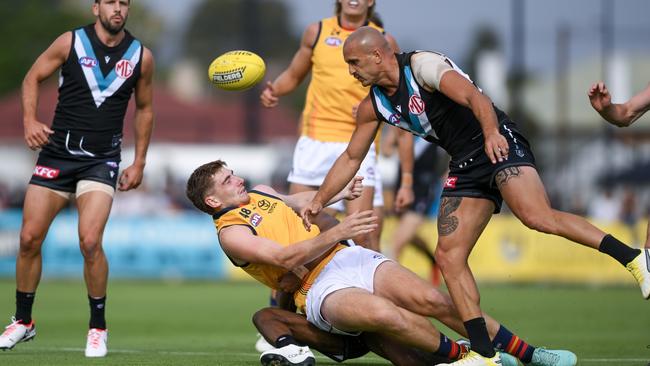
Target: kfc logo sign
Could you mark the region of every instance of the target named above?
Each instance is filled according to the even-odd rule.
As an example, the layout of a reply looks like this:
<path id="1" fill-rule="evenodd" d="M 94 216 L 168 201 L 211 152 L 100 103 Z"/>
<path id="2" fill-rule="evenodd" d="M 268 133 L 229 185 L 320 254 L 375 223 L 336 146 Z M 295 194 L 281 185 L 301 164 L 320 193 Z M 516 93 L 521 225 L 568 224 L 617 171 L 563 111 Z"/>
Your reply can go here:
<path id="1" fill-rule="evenodd" d="M 123 59 L 118 62 L 117 63 L 115 67 L 115 71 L 118 77 L 125 79 L 129 78 L 133 74 L 134 70 L 134 66 L 133 65 L 129 60 Z"/>
<path id="2" fill-rule="evenodd" d="M 425 105 L 422 99 L 417 95 L 414 95 L 410 97 L 409 102 L 409 110 L 412 114 L 417 115 L 419 115 L 423 113 L 425 109 Z"/>
<path id="3" fill-rule="evenodd" d="M 38 176 L 42 178 L 49 179 L 54 179 L 58 177 L 60 170 L 47 167 L 36 165 L 34 170 L 33 175 Z"/>
<path id="4" fill-rule="evenodd" d="M 444 188 L 456 188 L 456 183 L 458 179 L 458 177 L 447 177 L 444 184 Z"/>

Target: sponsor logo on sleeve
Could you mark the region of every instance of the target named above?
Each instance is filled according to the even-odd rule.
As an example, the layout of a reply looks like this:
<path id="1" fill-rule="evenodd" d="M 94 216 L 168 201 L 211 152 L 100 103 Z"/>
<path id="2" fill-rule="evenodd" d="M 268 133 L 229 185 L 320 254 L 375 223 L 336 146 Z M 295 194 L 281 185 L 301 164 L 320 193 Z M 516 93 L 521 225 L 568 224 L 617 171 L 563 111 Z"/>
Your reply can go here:
<path id="1" fill-rule="evenodd" d="M 444 184 L 444 188 L 456 188 L 456 183 L 458 179 L 458 177 L 447 177 Z"/>
<path id="2" fill-rule="evenodd" d="M 33 175 L 38 176 L 45 179 L 54 179 L 58 177 L 60 170 L 58 169 L 51 168 L 38 165 L 36 165 L 34 169 Z"/>

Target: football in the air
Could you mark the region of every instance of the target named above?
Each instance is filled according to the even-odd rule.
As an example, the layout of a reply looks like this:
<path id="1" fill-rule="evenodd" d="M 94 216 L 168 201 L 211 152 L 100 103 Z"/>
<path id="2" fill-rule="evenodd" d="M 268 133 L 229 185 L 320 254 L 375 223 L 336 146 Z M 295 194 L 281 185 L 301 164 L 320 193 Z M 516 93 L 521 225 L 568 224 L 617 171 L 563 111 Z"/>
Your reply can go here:
<path id="1" fill-rule="evenodd" d="M 222 89 L 227 90 L 235 91 L 248 89 L 262 80 L 265 74 L 266 67 L 263 59 L 253 52 L 242 50 L 235 50 L 223 54 L 216 58 L 210 65 L 208 71 L 209 80 L 216 86 Z"/>

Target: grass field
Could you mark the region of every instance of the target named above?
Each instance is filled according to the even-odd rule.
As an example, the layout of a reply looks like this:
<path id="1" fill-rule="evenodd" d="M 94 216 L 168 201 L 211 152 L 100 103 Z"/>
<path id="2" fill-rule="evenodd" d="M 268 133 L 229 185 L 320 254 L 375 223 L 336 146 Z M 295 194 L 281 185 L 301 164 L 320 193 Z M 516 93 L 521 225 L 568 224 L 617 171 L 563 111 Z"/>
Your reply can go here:
<path id="1" fill-rule="evenodd" d="M 84 359 L 83 354 L 88 313 L 84 287 L 81 282 L 45 281 L 41 285 L 36 298 L 34 317 L 37 323 L 38 337 L 32 342 L 18 345 L 14 350 L 0 353 L 0 365 L 16 366 L 89 365 L 259 365 L 258 356 L 253 348 L 256 332 L 250 320 L 252 313 L 266 304 L 267 292 L 261 286 L 251 283 L 223 282 L 114 282 L 110 284 L 107 312 L 110 331 L 108 357 L 104 359 Z M 599 365 L 646 366 L 650 360 L 650 302 L 642 300 L 638 288 L 601 288 L 526 286 L 485 286 L 481 287 L 483 308 L 531 343 L 543 346 L 569 348 L 579 356 L 579 365 Z M 6 279 L 0 281 L 0 315 L 10 317 L 14 310 L 14 282 Z M 345 363 L 355 365 L 383 365 L 387 363 L 374 355 Z M 318 357 L 319 365 L 335 365 L 328 358 Z"/>

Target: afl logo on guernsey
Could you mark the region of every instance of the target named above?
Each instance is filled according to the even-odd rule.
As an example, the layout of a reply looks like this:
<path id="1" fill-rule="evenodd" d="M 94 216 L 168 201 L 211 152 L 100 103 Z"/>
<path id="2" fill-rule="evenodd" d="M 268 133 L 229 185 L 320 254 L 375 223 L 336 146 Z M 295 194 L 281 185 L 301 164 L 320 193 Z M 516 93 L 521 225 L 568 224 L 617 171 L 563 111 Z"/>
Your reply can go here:
<path id="1" fill-rule="evenodd" d="M 134 70 L 134 66 L 129 60 L 123 59 L 119 61 L 118 61 L 115 67 L 115 71 L 117 76 L 123 79 L 127 79 L 131 76 L 133 75 Z"/>
<path id="2" fill-rule="evenodd" d="M 85 67 L 92 68 L 96 66 L 97 64 L 97 60 L 94 58 L 85 56 L 78 59 L 80 65 Z"/>
<path id="3" fill-rule="evenodd" d="M 343 42 L 340 38 L 332 36 L 328 36 L 324 41 L 327 45 L 335 47 L 339 47 Z"/>
<path id="4" fill-rule="evenodd" d="M 425 105 L 422 99 L 417 95 L 414 95 L 410 97 L 409 102 L 409 110 L 412 114 L 417 115 L 419 115 L 423 113 L 425 109 Z"/>
<path id="5" fill-rule="evenodd" d="M 389 118 L 389 123 L 394 124 L 399 124 L 401 118 L 401 114 L 397 113 L 393 113 L 395 114 L 391 114 Z"/>

